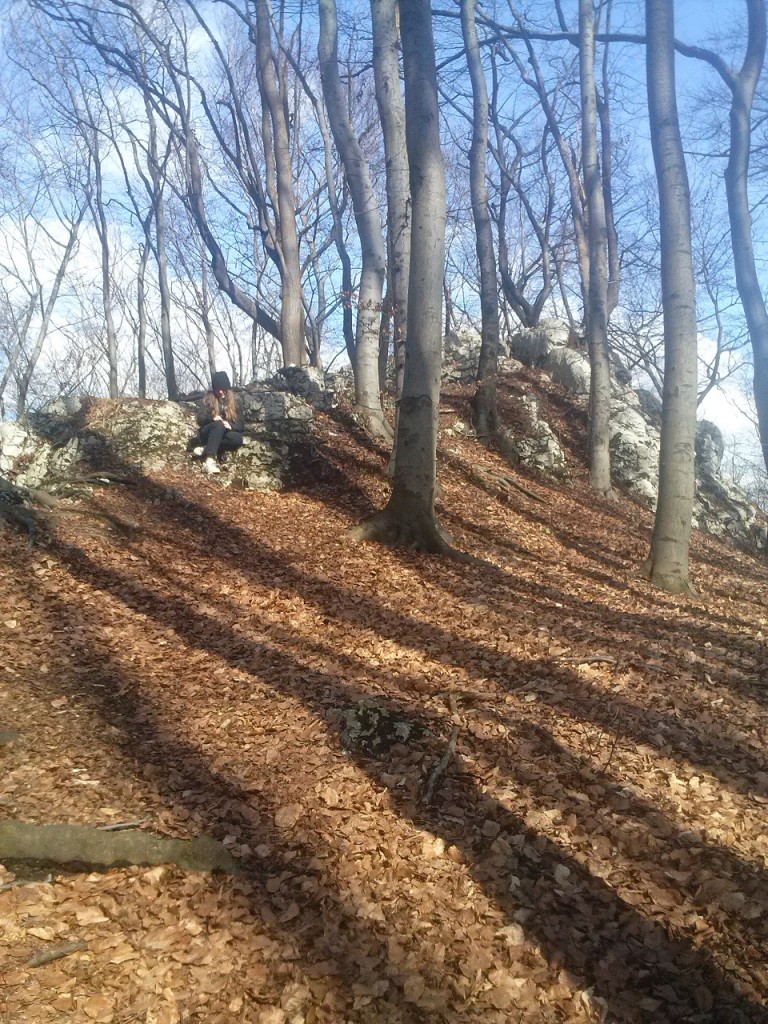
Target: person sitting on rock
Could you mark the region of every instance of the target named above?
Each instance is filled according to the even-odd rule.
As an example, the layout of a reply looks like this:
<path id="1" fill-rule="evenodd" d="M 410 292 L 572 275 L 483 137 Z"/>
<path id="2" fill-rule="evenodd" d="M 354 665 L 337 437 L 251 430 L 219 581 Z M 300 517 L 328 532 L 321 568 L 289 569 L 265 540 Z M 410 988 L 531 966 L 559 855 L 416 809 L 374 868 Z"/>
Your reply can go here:
<path id="1" fill-rule="evenodd" d="M 209 474 L 216 474 L 221 471 L 217 460 L 227 451 L 234 451 L 244 444 L 243 434 L 244 424 L 241 401 L 231 388 L 231 384 L 227 372 L 220 371 L 213 374 L 211 391 L 207 392 L 202 401 L 202 412 L 200 416 L 199 446 L 194 449 L 194 455 L 203 458 L 203 471 Z"/>

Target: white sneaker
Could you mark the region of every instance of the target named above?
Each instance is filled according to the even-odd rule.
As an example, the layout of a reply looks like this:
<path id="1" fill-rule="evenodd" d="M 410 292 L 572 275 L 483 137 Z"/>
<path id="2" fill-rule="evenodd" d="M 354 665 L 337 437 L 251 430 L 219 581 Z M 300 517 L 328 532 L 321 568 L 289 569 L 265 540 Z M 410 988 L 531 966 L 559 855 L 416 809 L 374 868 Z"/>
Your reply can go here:
<path id="1" fill-rule="evenodd" d="M 204 446 L 198 446 L 193 449 L 192 453 L 195 457 L 199 458 L 203 456 L 204 450 Z"/>
<path id="2" fill-rule="evenodd" d="M 214 458 L 208 456 L 203 465 L 203 471 L 209 475 L 220 474 L 221 470 Z"/>

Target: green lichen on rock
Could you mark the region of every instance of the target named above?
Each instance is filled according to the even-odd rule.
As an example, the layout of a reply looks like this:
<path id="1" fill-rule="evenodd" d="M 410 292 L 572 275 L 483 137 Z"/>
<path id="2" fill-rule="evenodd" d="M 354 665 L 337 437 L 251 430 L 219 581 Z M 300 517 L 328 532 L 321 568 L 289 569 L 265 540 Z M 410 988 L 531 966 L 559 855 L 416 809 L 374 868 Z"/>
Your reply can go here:
<path id="1" fill-rule="evenodd" d="M 428 730 L 417 724 L 398 717 L 385 707 L 367 699 L 363 699 L 354 706 L 343 711 L 344 727 L 342 733 L 342 742 L 347 749 L 374 755 L 385 753 L 397 744 L 406 744 L 416 742 L 430 735 Z"/>

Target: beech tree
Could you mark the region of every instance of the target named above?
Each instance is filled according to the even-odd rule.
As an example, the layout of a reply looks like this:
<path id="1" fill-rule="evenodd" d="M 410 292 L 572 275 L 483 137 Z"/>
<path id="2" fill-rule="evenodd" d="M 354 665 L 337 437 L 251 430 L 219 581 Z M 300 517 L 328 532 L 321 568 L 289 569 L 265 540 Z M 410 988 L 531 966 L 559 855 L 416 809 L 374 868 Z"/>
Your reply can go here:
<path id="1" fill-rule="evenodd" d="M 590 484 L 604 495 L 611 495 L 610 455 L 610 370 L 608 338 L 608 237 L 605 204 L 598 153 L 597 128 L 597 94 L 595 76 L 595 15 L 593 0 L 579 0 L 579 53 L 580 67 L 583 175 L 587 202 L 588 287 L 585 296 L 585 319 L 590 359 L 589 450 Z"/>
<path id="2" fill-rule="evenodd" d="M 498 426 L 498 416 L 496 404 L 496 378 L 498 367 L 499 329 L 499 311 L 497 278 L 492 225 L 486 184 L 489 119 L 489 104 L 486 80 L 481 58 L 475 16 L 475 0 L 461 0 L 461 25 L 472 89 L 473 104 L 472 139 L 469 156 L 470 187 L 477 256 L 480 274 L 481 343 L 477 374 L 477 390 L 474 401 L 477 431 L 480 436 L 494 435 Z"/>
<path id="3" fill-rule="evenodd" d="M 391 314 L 397 397 L 402 394 L 405 359 L 411 239 L 409 173 L 405 126 L 405 108 L 400 83 L 398 0 L 370 0 L 373 50 L 372 54 L 376 99 L 381 123 L 386 172 L 385 179 L 387 206 L 387 290 L 384 303 L 383 338 L 381 357 L 380 384 L 384 388 L 387 345 L 386 321 Z"/>
<path id="4" fill-rule="evenodd" d="M 747 12 L 747 40 L 744 58 L 740 69 L 734 72 L 719 55 L 707 49 L 677 44 L 680 52 L 704 60 L 714 68 L 730 91 L 731 99 L 729 118 L 730 126 L 728 159 L 724 174 L 736 283 L 749 332 L 753 355 L 754 395 L 763 459 L 768 470 L 768 312 L 757 269 L 749 193 L 749 170 L 752 135 L 751 115 L 758 83 L 764 66 L 766 53 L 766 0 L 745 0 Z"/>
<path id="5" fill-rule="evenodd" d="M 354 353 L 355 401 L 373 434 L 383 437 L 391 437 L 391 430 L 382 410 L 379 380 L 379 343 L 386 264 L 383 231 L 368 165 L 347 113 L 347 105 L 339 73 L 338 50 L 338 30 L 335 0 L 319 0 L 320 28 L 319 55 L 323 89 L 331 129 L 341 159 L 352 200 L 360 243 L 362 266 L 357 305 L 357 324 Z"/>
<path id="6" fill-rule="evenodd" d="M 440 138 L 435 55 L 430 0 L 400 0 L 405 92 L 406 132 L 412 212 L 411 251 L 405 368 L 396 444 L 392 494 L 386 508 L 351 533 L 357 539 L 377 540 L 391 544 L 405 544 L 434 553 L 449 550 L 435 518 L 436 451 L 442 340 L 442 296 L 445 253 L 446 199 L 445 174 Z"/>
<path id="7" fill-rule="evenodd" d="M 662 290 L 665 356 L 658 498 L 650 553 L 644 568 L 653 584 L 672 593 L 689 591 L 689 551 L 695 483 L 694 471 L 697 391 L 697 330 L 691 232 L 690 193 L 678 117 L 675 79 L 674 0 L 646 0 L 646 67 L 651 138 L 659 192 Z"/>

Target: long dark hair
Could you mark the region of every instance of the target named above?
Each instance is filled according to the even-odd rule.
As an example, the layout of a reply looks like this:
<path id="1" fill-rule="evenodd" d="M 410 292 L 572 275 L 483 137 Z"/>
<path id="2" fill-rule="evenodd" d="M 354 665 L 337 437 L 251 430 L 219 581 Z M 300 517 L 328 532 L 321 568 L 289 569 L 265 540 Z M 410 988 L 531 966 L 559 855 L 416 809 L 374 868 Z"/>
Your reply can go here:
<path id="1" fill-rule="evenodd" d="M 227 389 L 224 399 L 224 417 L 228 422 L 238 418 L 239 406 L 238 396 L 231 389 Z M 203 403 L 206 410 L 212 418 L 220 413 L 219 399 L 213 391 L 209 391 L 204 396 Z"/>

